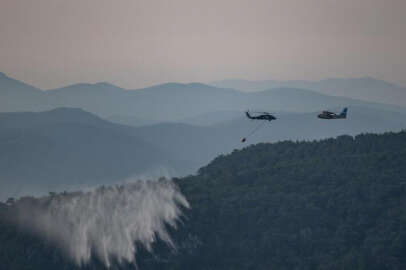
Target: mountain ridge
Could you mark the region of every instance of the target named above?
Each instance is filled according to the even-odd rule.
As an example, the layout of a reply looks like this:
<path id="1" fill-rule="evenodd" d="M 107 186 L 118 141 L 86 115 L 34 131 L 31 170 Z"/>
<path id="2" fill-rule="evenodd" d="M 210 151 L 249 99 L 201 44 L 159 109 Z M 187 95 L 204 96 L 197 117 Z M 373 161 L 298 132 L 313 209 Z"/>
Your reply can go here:
<path id="1" fill-rule="evenodd" d="M 259 91 L 271 88 L 284 87 L 303 88 L 317 91 L 321 93 L 336 96 L 340 96 L 365 100 L 365 101 L 387 103 L 387 104 L 406 105 L 406 88 L 383 80 L 381 80 L 366 76 L 367 77 L 351 78 L 328 78 L 317 81 L 297 80 L 289 80 L 283 81 L 273 80 L 251 81 L 253 80 L 235 79 L 225 80 L 209 83 L 211 85 L 218 87 L 224 87 L 233 88 L 242 91 Z"/>
<path id="2" fill-rule="evenodd" d="M 115 183 L 128 180 L 137 175 L 156 175 L 158 171 L 163 170 L 162 174 L 181 175 L 191 171 L 188 160 L 181 160 L 176 156 L 145 140 L 134 132 L 134 128 L 109 122 L 81 109 L 62 108 L 46 112 L 10 113 L 0 113 L 0 180 L 0 197 L 34 194 L 43 194 L 49 191 L 71 190 L 74 186 L 81 187 Z"/>

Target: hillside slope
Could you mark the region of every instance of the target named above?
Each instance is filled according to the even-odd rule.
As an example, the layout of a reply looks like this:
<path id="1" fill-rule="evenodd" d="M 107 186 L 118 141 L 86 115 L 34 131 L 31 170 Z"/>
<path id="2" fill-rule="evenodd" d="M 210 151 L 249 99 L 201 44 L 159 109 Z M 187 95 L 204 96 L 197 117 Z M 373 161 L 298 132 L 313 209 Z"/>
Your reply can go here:
<path id="1" fill-rule="evenodd" d="M 45 97 L 43 91 L 32 86 L 19 81 L 9 77 L 5 74 L 0 72 L 0 112 L 4 112 L 11 111 L 9 112 L 20 111 L 27 111 L 43 109 L 48 108 L 46 103 L 44 101 Z"/>
<path id="2" fill-rule="evenodd" d="M 175 254 L 159 241 L 154 246 L 154 256 L 142 251 L 137 258 L 139 269 L 340 269 L 359 269 L 378 270 L 406 268 L 406 173 L 406 132 L 377 135 L 342 136 L 336 139 L 308 142 L 293 142 L 287 141 L 274 144 L 259 144 L 217 158 L 205 167 L 201 168 L 198 175 L 175 180 L 193 208 L 185 212 L 186 216 L 178 230 L 172 232 L 178 248 Z M 7 224 L 4 220 L 0 224 L 0 237 L 3 241 L 0 254 L 0 264 L 7 269 L 21 269 L 50 268 L 77 269 L 74 265 L 48 244 Z M 12 214 L 14 207 L 0 204 L 0 215 Z M 100 265 L 95 261 L 83 269 L 100 269 Z M 132 266 L 121 265 L 120 269 L 132 269 Z"/>
<path id="3" fill-rule="evenodd" d="M 172 262 L 182 261 L 179 266 L 192 262 L 204 269 L 356 269 L 405 269 L 406 261 L 403 255 L 406 251 L 406 142 L 406 132 L 398 134 L 347 136 L 315 142 L 302 143 L 284 142 L 273 144 L 260 144 L 216 159 L 206 167 L 202 168 L 198 176 L 179 181 L 182 189 L 194 208 L 184 230 L 200 239 L 201 246 L 196 249 L 192 256 L 182 255 Z"/>
<path id="4" fill-rule="evenodd" d="M 8 197 L 32 194 L 41 194 L 51 191 L 71 190 L 82 187 L 116 183 L 116 182 L 127 180 L 135 175 L 172 174 L 178 175 L 184 173 L 183 168 L 191 168 L 187 161 L 181 161 L 175 155 L 171 155 L 157 146 L 147 142 L 137 135 L 131 127 L 124 126 L 111 123 L 80 109 L 61 108 L 50 111 L 35 113 L 0 113 L 0 198 L 4 199 Z"/>

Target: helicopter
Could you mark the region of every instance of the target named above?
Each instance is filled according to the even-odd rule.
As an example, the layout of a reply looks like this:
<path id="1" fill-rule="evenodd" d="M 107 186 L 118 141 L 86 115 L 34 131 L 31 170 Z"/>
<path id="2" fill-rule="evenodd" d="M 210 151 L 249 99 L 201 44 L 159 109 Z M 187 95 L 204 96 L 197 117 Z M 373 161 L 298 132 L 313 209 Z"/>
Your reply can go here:
<path id="1" fill-rule="evenodd" d="M 253 116 L 248 112 L 250 111 L 246 111 L 245 113 L 248 118 L 254 120 L 265 120 L 269 121 L 276 120 L 277 118 L 271 114 L 267 112 L 254 112 L 258 114 L 259 115 Z"/>
<path id="2" fill-rule="evenodd" d="M 250 136 L 253 134 L 261 128 L 265 122 L 266 121 L 270 122 L 270 121 L 278 119 L 275 116 L 268 112 L 252 112 L 256 114 L 257 115 L 251 115 L 249 111 L 246 111 L 245 113 L 247 117 L 248 118 L 252 120 L 260 120 L 265 121 L 261 123 L 245 137 L 242 138 L 241 142 L 243 143 L 248 139 L 246 138 Z"/>

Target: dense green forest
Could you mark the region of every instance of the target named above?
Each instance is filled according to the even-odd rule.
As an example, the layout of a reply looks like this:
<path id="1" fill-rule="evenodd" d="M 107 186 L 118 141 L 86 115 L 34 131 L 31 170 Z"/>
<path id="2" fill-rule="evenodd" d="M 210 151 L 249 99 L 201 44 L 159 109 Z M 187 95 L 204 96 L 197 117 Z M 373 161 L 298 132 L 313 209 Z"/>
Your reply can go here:
<path id="1" fill-rule="evenodd" d="M 235 151 L 229 155 L 218 157 L 207 166 L 200 169 L 197 175 L 174 180 L 191 205 L 191 209 L 185 209 L 182 221 L 177 230 L 170 231 L 178 248 L 175 252 L 159 241 L 154 247 L 154 255 L 142 250 L 137 255 L 138 269 L 307 269 L 331 270 L 348 269 L 406 269 L 406 132 L 379 135 L 369 134 L 308 142 L 296 142 L 288 141 L 271 144 L 259 144 Z M 63 256 L 62 252 L 43 239 L 24 231 L 8 221 L 20 201 L 0 205 L 0 269 L 77 269 L 76 265 Z M 104 266 L 95 260 L 82 269 L 99 269 Z M 131 269 L 135 266 L 121 265 L 116 268 Z"/>

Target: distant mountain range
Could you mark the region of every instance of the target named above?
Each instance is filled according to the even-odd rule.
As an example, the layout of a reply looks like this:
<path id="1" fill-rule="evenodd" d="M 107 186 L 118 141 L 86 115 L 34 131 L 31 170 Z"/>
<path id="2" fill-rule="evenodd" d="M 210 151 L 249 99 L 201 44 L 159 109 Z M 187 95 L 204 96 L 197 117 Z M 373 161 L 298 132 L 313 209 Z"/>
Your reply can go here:
<path id="1" fill-rule="evenodd" d="M 218 155 L 227 153 L 254 143 L 287 140 L 312 140 L 347 134 L 353 135 L 368 132 L 400 131 L 406 127 L 406 107 L 321 94 L 315 91 L 297 88 L 278 88 L 247 93 L 232 89 L 220 88 L 198 83 L 184 84 L 170 83 L 137 90 L 126 90 L 107 83 L 77 84 L 58 89 L 43 91 L 0 73 L 0 113 L 0 147 L 0 191 L 0 197 L 4 196 L 64 189 L 70 187 L 118 182 L 133 176 L 169 175 L 174 176 L 193 173 Z M 247 119 L 242 113 L 247 109 L 273 112 L 278 118 L 248 138 L 247 143 L 241 144 L 241 138 L 247 136 L 260 123 Z M 317 112 L 324 109 L 340 110 L 345 106 L 350 107 L 348 120 L 326 121 L 316 119 Z"/>
<path id="2" fill-rule="evenodd" d="M 72 109 L 63 108 L 50 111 L 37 113 L 0 113 L 0 199 L 10 196 L 19 196 L 27 194 L 40 194 L 46 191 L 58 191 L 75 188 L 83 188 L 129 180 L 133 177 L 153 177 L 167 174 L 168 176 L 186 174 L 181 168 L 191 168 L 187 160 L 183 161 L 161 149 L 157 146 L 147 142 L 133 132 L 133 128 L 111 123 L 80 109 Z"/>
<path id="3" fill-rule="evenodd" d="M 361 78 L 335 78 L 316 81 L 293 80 L 291 81 L 266 80 L 262 81 L 253 81 L 238 79 L 233 79 L 214 82 L 209 84 L 213 86 L 224 88 L 232 88 L 238 90 L 251 92 L 254 91 L 261 91 L 273 88 L 279 88 L 283 87 L 292 88 L 299 88 L 313 90 L 323 94 L 346 97 L 374 102 L 400 105 L 405 106 L 406 104 L 406 88 L 380 80 L 369 77 L 365 77 Z"/>
<path id="4" fill-rule="evenodd" d="M 189 123 L 198 118 L 207 124 L 213 124 L 217 122 L 215 118 L 209 117 L 204 120 L 200 117 L 204 115 L 211 115 L 219 111 L 237 111 L 241 112 L 248 109 L 277 112 L 310 112 L 330 108 L 346 106 L 357 106 L 401 112 L 406 112 L 406 107 L 376 103 L 342 97 L 336 97 L 323 94 L 310 90 L 288 87 L 278 88 L 250 93 L 243 92 L 231 89 L 220 88 L 198 83 L 183 84 L 173 83 L 164 84 L 137 90 L 127 90 L 107 83 L 85 84 L 77 84 L 57 89 L 43 91 L 8 77 L 0 73 L 0 112 L 27 111 L 39 111 L 48 110 L 60 107 L 68 107 L 81 108 L 87 111 L 119 123 L 137 126 L 162 122 L 178 122 Z M 215 121 L 207 121 L 211 119 Z"/>
<path id="5" fill-rule="evenodd" d="M 313 140 L 347 134 L 353 135 L 368 132 L 399 131 L 406 127 L 406 114 L 362 107 L 352 106 L 349 110 L 349 118 L 345 120 L 335 120 L 331 121 L 318 119 L 314 113 L 281 113 L 276 115 L 278 119 L 270 123 L 265 123 L 263 128 L 248 138 L 247 144 L 241 143 L 241 138 L 247 136 L 260 122 L 251 121 L 236 113 L 234 119 L 231 112 L 218 113 L 220 118 L 225 120 L 216 124 L 198 126 L 180 123 L 164 123 L 147 126 L 135 127 L 116 124 L 102 119 L 97 116 L 79 109 L 62 108 L 44 112 L 0 113 L 0 194 L 0 198 L 28 194 L 39 194 L 44 191 L 53 191 L 120 182 L 133 177 L 166 175 L 171 176 L 179 176 L 196 172 L 198 168 L 208 163 L 217 156 L 260 142 L 273 142 L 285 140 Z"/>

